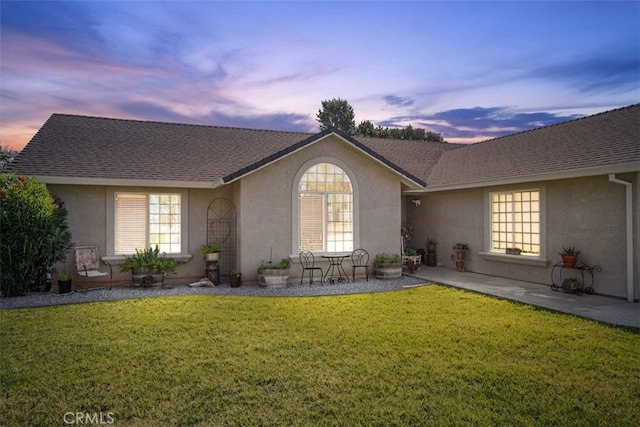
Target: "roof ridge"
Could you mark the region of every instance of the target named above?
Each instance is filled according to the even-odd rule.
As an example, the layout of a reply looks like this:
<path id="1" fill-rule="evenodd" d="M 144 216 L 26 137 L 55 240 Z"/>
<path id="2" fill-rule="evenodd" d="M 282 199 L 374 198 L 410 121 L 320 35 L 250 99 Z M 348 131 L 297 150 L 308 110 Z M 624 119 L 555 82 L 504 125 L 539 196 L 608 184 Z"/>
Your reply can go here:
<path id="1" fill-rule="evenodd" d="M 264 132 L 273 133 L 304 134 L 313 135 L 313 132 L 296 131 L 278 130 L 268 129 L 250 128 L 234 126 L 224 126 L 207 124 L 187 123 L 173 122 L 153 120 L 133 119 L 109 117 L 62 113 L 53 113 L 50 117 L 57 116 L 75 117 L 79 118 L 126 122 L 139 123 L 156 124 L 191 127 L 202 127 L 223 129 L 238 130 Z"/>
<path id="2" fill-rule="evenodd" d="M 633 108 L 640 107 L 640 103 L 637 103 L 597 113 L 590 115 L 579 117 L 573 119 L 560 122 L 548 125 L 526 130 L 497 137 L 485 140 L 470 144 L 462 144 L 462 146 L 454 148 L 456 149 L 474 146 L 499 140 L 509 138 L 515 136 L 550 128 L 558 126 L 565 125 L 582 120 L 593 118 L 599 116 L 604 115 L 623 110 Z"/>

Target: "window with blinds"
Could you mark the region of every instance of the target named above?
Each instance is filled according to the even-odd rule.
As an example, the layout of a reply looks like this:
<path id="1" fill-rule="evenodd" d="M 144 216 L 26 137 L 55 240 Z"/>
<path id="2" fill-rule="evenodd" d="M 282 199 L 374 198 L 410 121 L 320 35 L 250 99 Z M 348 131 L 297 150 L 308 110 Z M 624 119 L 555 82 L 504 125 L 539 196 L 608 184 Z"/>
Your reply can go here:
<path id="1" fill-rule="evenodd" d="M 181 202 L 179 194 L 115 193 L 115 255 L 128 255 L 135 254 L 137 249 L 142 249 L 158 245 L 160 252 L 181 253 Z"/>
<path id="2" fill-rule="evenodd" d="M 491 233 L 492 237 L 491 244 L 491 249 L 495 251 L 503 251 L 509 248 L 520 248 L 523 254 L 540 255 L 540 192 L 536 190 L 524 191 L 491 193 Z"/>
<path id="3" fill-rule="evenodd" d="M 320 252 L 340 252 L 353 250 L 353 194 L 351 182 L 347 174 L 339 167 L 330 163 L 320 163 L 309 168 L 302 177 L 299 186 L 299 250 L 306 250 Z"/>

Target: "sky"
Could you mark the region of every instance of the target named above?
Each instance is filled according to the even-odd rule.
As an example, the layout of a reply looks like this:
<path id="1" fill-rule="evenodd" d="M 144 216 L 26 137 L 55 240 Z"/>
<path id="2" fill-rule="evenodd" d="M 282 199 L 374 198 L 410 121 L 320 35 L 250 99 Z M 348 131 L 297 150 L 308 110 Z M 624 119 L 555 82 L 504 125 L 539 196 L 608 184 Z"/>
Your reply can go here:
<path id="1" fill-rule="evenodd" d="M 540 127 L 640 102 L 640 1 L 415 1 L 67 1 L 0 1 L 0 145 L 20 151 L 53 113 L 305 132 L 319 132 L 316 116 L 324 99 L 343 98 L 354 108 L 356 124 L 366 120 L 383 127 L 417 127 L 441 134 L 447 142 L 470 143 Z"/>

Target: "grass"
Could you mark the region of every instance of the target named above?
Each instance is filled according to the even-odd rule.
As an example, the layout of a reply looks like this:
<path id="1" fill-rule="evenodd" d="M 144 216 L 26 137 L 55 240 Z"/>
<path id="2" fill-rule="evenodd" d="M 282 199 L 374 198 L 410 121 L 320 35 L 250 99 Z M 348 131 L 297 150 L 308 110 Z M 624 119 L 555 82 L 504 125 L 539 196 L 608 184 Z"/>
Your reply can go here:
<path id="1" fill-rule="evenodd" d="M 11 426 L 36 425 L 64 425 L 66 413 L 103 414 L 104 420 L 127 426 L 294 425 L 519 425 L 637 425 L 640 414 L 640 335 L 636 329 L 622 328 L 450 288 L 435 285 L 396 292 L 340 296 L 296 298 L 261 298 L 222 296 L 200 296 L 142 299 L 31 309 L 0 311 L 0 424 Z"/>

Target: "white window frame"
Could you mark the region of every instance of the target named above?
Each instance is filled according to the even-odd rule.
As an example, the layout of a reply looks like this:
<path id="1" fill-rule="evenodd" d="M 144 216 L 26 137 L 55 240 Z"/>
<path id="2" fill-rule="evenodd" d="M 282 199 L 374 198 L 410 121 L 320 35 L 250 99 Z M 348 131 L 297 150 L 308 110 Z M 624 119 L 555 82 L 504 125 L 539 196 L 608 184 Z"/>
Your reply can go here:
<path id="1" fill-rule="evenodd" d="M 358 248 L 360 243 L 359 226 L 359 190 L 357 181 L 355 175 L 346 163 L 338 159 L 331 157 L 320 157 L 308 161 L 300 167 L 295 176 L 292 185 L 292 249 L 291 253 L 292 257 L 297 257 L 299 253 L 300 230 L 299 225 L 300 218 L 299 211 L 299 189 L 302 178 L 307 171 L 312 167 L 318 164 L 325 163 L 333 164 L 343 170 L 349 178 L 351 182 L 352 207 L 353 243 L 353 249 Z M 324 250 L 322 251 L 312 251 L 316 254 L 320 255 L 325 254 L 341 253 L 352 252 L 350 251 L 329 252 Z"/>
<path id="2" fill-rule="evenodd" d="M 540 243 L 540 193 L 538 189 L 529 189 L 528 190 L 490 192 L 491 214 L 491 244 L 490 251 L 500 253 L 505 252 L 507 248 L 516 248 L 523 250 L 522 254 L 526 256 L 539 256 L 541 248 Z M 497 206 L 505 209 L 494 210 Z M 504 243 L 504 248 L 495 246 L 503 246 Z M 496 202 L 496 198 L 501 199 Z"/>
<path id="3" fill-rule="evenodd" d="M 485 203 L 485 209 L 484 222 L 485 228 L 484 237 L 484 251 L 479 253 L 482 258 L 486 260 L 544 267 L 551 261 L 547 258 L 546 247 L 546 186 L 542 184 L 541 185 L 525 186 L 509 186 L 500 188 L 486 189 L 484 197 Z M 518 255 L 506 254 L 504 250 L 493 250 L 493 225 L 492 198 L 494 194 L 498 194 L 528 192 L 529 191 L 539 191 L 539 254 L 524 254 Z"/>
<path id="4" fill-rule="evenodd" d="M 167 188 L 107 188 L 107 242 L 106 253 L 115 258 L 124 257 L 124 254 L 115 254 L 116 238 L 116 193 L 159 195 L 175 194 L 180 196 L 180 214 L 181 218 L 180 229 L 180 252 L 175 252 L 168 255 L 174 256 L 188 254 L 188 191 L 184 189 Z M 148 227 L 147 229 L 147 242 L 148 240 Z"/>

